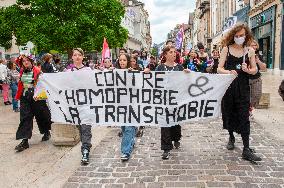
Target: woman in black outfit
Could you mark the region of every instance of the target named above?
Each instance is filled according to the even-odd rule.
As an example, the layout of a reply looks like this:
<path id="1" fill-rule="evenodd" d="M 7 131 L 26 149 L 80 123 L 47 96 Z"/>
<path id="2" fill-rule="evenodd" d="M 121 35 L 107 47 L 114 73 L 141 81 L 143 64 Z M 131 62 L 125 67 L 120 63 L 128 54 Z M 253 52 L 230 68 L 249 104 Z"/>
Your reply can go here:
<path id="1" fill-rule="evenodd" d="M 251 161 L 261 161 L 261 158 L 254 154 L 254 150 L 250 149 L 249 145 L 250 127 L 249 115 L 250 97 L 249 79 L 249 75 L 253 75 L 257 73 L 257 70 L 255 60 L 255 53 L 253 49 L 247 46 L 253 38 L 250 30 L 247 25 L 240 23 L 233 27 L 226 37 L 222 41 L 223 48 L 222 50 L 218 68 L 218 73 L 225 74 L 233 74 L 237 76 L 231 84 L 227 90 L 223 98 L 222 105 L 222 111 L 223 127 L 228 130 L 230 136 L 227 146 L 228 151 L 234 149 L 235 138 L 233 132 L 240 133 L 242 138 L 244 147 L 242 155 L 243 159 Z"/>
<path id="2" fill-rule="evenodd" d="M 181 126 L 179 125 L 174 125 L 176 126 L 168 127 L 162 127 L 161 130 L 161 149 L 165 151 L 163 152 L 162 156 L 162 159 L 169 159 L 170 152 L 173 148 L 173 146 L 172 142 L 174 142 L 174 145 L 177 150 L 180 146 L 181 132 Z M 176 57 L 176 51 L 175 47 L 171 46 L 166 46 L 163 50 L 163 54 L 162 54 L 166 61 L 165 63 L 159 65 L 156 69 L 156 71 L 182 71 L 189 72 L 189 70 L 187 69 L 183 69 L 183 67 L 179 64 L 175 63 Z M 149 72 L 151 70 L 147 68 L 146 67 L 145 72 Z"/>

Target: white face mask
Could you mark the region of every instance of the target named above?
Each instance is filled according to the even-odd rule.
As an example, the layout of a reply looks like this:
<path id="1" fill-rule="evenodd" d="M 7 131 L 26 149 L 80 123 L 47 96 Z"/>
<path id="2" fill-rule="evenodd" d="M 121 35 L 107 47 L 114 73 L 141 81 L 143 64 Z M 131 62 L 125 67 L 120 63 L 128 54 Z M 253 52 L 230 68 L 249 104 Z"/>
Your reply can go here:
<path id="1" fill-rule="evenodd" d="M 234 39 L 235 43 L 239 45 L 243 45 L 243 44 L 245 41 L 245 37 L 238 37 L 240 38 L 234 37 Z"/>

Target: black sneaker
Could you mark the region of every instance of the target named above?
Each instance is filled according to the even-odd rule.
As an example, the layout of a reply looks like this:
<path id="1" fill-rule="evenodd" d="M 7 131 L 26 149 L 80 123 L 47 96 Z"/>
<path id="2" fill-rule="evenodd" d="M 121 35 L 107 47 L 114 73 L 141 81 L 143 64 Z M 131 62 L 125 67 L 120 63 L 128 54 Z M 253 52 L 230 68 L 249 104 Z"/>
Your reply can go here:
<path id="1" fill-rule="evenodd" d="M 235 148 L 234 144 L 235 142 L 235 138 L 231 138 L 230 136 L 228 143 L 226 147 L 228 150 L 233 150 Z"/>
<path id="2" fill-rule="evenodd" d="M 121 161 L 124 162 L 129 160 L 129 156 L 126 154 L 122 154 L 121 157 Z"/>
<path id="3" fill-rule="evenodd" d="M 262 159 L 255 154 L 253 152 L 250 148 L 245 148 L 244 150 L 243 148 L 242 158 L 246 160 L 254 162 L 255 161 L 261 161 Z"/>
<path id="4" fill-rule="evenodd" d="M 15 147 L 15 151 L 16 149 L 18 153 L 19 152 L 23 151 L 28 148 L 29 148 L 29 145 L 28 140 L 25 139 L 23 140 L 22 141 L 20 144 Z"/>
<path id="5" fill-rule="evenodd" d="M 164 150 L 164 151 L 162 155 L 162 159 L 165 160 L 169 159 L 170 151 L 168 150 Z"/>
<path id="6" fill-rule="evenodd" d="M 17 108 L 13 111 L 16 112 L 20 112 L 20 110 L 21 109 Z"/>
<path id="7" fill-rule="evenodd" d="M 42 141 L 48 141 L 49 140 L 51 136 L 49 130 L 46 134 L 45 132 L 42 138 Z"/>
<path id="8" fill-rule="evenodd" d="M 136 134 L 136 137 L 142 137 L 143 135 L 143 130 L 139 129 Z"/>
<path id="9" fill-rule="evenodd" d="M 4 105 L 11 105 L 9 102 L 9 101 L 5 102 L 4 101 Z"/>
<path id="10" fill-rule="evenodd" d="M 119 131 L 118 136 L 121 137 L 123 136 L 122 131 Z"/>
<path id="11" fill-rule="evenodd" d="M 179 141 L 174 141 L 174 145 L 176 149 L 179 149 L 181 144 L 180 143 Z"/>
<path id="12" fill-rule="evenodd" d="M 84 149 L 82 153 L 82 157 L 81 162 L 82 165 L 88 165 L 89 163 L 89 150 L 85 149 Z"/>

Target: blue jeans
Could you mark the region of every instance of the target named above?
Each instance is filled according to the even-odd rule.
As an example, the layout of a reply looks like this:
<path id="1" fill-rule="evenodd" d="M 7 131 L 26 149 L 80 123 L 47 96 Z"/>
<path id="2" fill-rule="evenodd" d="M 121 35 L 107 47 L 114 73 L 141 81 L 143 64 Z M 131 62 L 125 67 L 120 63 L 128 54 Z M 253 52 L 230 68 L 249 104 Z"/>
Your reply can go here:
<path id="1" fill-rule="evenodd" d="M 13 110 L 19 109 L 18 108 L 18 102 L 19 101 L 15 100 L 16 93 L 18 88 L 18 86 L 16 82 L 12 82 L 10 85 L 10 87 L 12 91 L 12 100 Z"/>
<path id="2" fill-rule="evenodd" d="M 123 137 L 122 135 L 121 148 L 121 153 L 130 156 L 132 152 L 135 141 L 136 127 L 132 126 L 122 126 L 121 129 L 122 129 L 122 133 Z"/>

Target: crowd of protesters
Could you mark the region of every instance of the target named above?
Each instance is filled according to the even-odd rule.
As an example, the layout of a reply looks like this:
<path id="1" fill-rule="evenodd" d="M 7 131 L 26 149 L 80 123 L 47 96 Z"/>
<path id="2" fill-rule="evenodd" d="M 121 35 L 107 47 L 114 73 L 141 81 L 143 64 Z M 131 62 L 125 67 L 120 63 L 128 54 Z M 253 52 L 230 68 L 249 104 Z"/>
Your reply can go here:
<path id="1" fill-rule="evenodd" d="M 78 48 L 74 48 L 72 52 L 72 60 L 65 66 L 61 63 L 60 58 L 54 56 L 48 53 L 42 57 L 42 63 L 36 64 L 32 56 L 23 54 L 18 58 L 16 62 L 10 62 L 7 67 L 4 60 L 0 60 L 0 82 L 2 89 L 2 93 L 5 105 L 13 104 L 13 112 L 20 112 L 20 123 L 16 135 L 16 139 L 22 139 L 22 142 L 14 148 L 18 151 L 22 151 L 29 148 L 28 139 L 32 137 L 33 117 L 35 117 L 41 134 L 43 134 L 42 141 L 46 141 L 51 137 L 49 132 L 51 124 L 50 113 L 45 100 L 37 100 L 33 98 L 33 92 L 37 82 L 40 72 L 47 73 L 55 73 L 65 71 L 69 72 L 85 70 L 110 70 L 119 69 L 148 72 L 153 71 L 172 71 L 197 72 L 215 74 L 232 74 L 237 77 L 228 88 L 222 101 L 222 113 L 223 127 L 228 130 L 229 137 L 227 145 L 227 150 L 233 150 L 235 142 L 234 132 L 240 133 L 242 138 L 244 147 L 242 155 L 243 158 L 250 161 L 259 161 L 262 159 L 256 155 L 254 150 L 250 148 L 249 140 L 250 134 L 250 123 L 249 116 L 253 108 L 257 106 L 261 95 L 261 75 L 260 70 L 265 70 L 267 66 L 263 62 L 258 50 L 258 43 L 253 39 L 250 29 L 244 24 L 237 24 L 228 34 L 223 40 L 222 44 L 223 48 L 220 53 L 216 48 L 212 52 L 208 52 L 203 44 L 199 43 L 196 49 L 192 49 L 187 52 L 182 52 L 176 49 L 173 41 L 167 41 L 162 53 L 159 58 L 151 55 L 147 52 L 143 50 L 139 51 L 135 50 L 130 52 L 123 48 L 119 49 L 119 54 L 117 59 L 113 60 L 109 58 L 102 59 L 100 63 L 95 63 L 92 61 L 84 62 L 84 53 L 82 49 Z M 121 145 L 121 160 L 125 161 L 129 160 L 135 144 L 135 136 L 142 137 L 144 127 L 123 126 L 118 134 L 122 138 Z M 162 159 L 168 159 L 170 155 L 170 151 L 175 147 L 177 150 L 181 145 L 180 140 L 182 135 L 180 124 L 169 128 L 161 128 L 161 149 L 163 150 Z M 90 125 L 80 125 L 79 127 L 82 145 L 81 149 L 82 153 L 81 164 L 88 164 L 92 137 Z M 9 97 L 9 87 L 12 91 L 12 97 Z M 11 103 L 9 99 L 13 99 Z"/>

